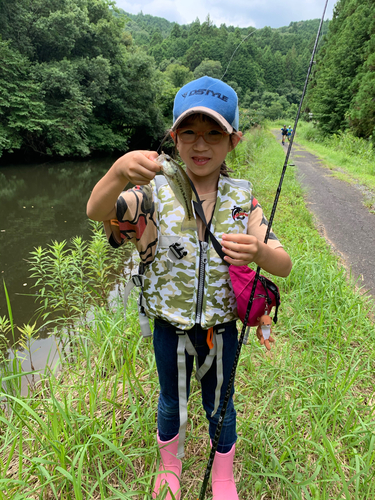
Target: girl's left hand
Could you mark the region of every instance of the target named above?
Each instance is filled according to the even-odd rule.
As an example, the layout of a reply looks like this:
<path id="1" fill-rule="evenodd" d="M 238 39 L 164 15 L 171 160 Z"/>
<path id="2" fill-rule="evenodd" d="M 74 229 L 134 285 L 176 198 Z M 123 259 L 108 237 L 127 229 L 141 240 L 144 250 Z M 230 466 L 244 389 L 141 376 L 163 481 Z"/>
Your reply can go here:
<path id="1" fill-rule="evenodd" d="M 247 265 L 256 261 L 259 255 L 260 247 L 260 242 L 255 236 L 244 234 L 223 234 L 222 239 L 222 248 L 225 254 L 226 254 L 225 261 L 236 266 Z"/>

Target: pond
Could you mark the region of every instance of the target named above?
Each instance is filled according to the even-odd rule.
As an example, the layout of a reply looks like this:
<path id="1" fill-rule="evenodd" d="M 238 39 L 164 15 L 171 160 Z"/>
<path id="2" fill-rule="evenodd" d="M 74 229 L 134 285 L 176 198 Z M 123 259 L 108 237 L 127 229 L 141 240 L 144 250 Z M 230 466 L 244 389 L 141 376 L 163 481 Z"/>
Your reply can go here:
<path id="1" fill-rule="evenodd" d="M 34 314 L 37 306 L 35 302 L 33 281 L 30 277 L 28 260 L 31 252 L 38 246 L 45 248 L 53 241 L 68 241 L 76 235 L 87 239 L 90 235 L 89 220 L 86 215 L 86 204 L 93 186 L 100 179 L 113 163 L 114 157 L 58 162 L 46 162 L 38 164 L 17 164 L 0 166 L 0 274 L 1 278 L 0 289 L 0 316 L 8 316 L 7 303 L 3 283 L 5 283 L 8 291 L 14 322 L 18 326 L 35 321 Z M 38 341 L 33 349 L 39 348 L 35 357 L 35 369 L 42 368 L 53 345 L 53 341 L 46 330 L 41 330 Z M 8 340 L 10 346 L 15 340 L 10 333 Z M 14 333 L 19 334 L 16 328 Z"/>

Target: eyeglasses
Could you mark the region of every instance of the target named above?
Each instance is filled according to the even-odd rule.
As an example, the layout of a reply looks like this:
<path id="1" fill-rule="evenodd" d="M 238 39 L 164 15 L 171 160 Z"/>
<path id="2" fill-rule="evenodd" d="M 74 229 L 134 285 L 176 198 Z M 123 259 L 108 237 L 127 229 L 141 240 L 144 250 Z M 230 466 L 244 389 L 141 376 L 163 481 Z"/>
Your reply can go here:
<path id="1" fill-rule="evenodd" d="M 229 134 L 223 131 L 214 129 L 203 132 L 196 132 L 190 129 L 177 129 L 176 132 L 182 143 L 191 144 L 197 141 L 200 136 L 202 136 L 205 142 L 209 144 L 217 144 L 221 142 L 224 136 L 228 136 Z"/>

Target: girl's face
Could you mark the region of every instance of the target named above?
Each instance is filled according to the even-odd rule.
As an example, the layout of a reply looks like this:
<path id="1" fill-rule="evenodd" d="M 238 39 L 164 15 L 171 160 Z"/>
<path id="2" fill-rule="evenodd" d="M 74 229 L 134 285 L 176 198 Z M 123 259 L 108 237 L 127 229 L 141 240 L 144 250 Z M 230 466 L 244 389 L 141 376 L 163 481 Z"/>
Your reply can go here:
<path id="1" fill-rule="evenodd" d="M 176 144 L 180 156 L 186 166 L 187 173 L 194 183 L 211 181 L 217 183 L 220 173 L 220 168 L 229 151 L 233 150 L 240 140 L 241 134 L 233 135 L 232 138 L 228 135 L 223 135 L 219 142 L 212 144 L 205 141 L 203 135 L 198 135 L 195 141 L 191 143 L 184 143 L 182 136 L 191 136 L 195 133 L 201 134 L 208 133 L 212 136 L 218 137 L 224 131 L 217 122 L 207 117 L 198 116 L 194 116 L 184 121 L 177 130 L 177 138 L 174 133 L 172 136 Z"/>

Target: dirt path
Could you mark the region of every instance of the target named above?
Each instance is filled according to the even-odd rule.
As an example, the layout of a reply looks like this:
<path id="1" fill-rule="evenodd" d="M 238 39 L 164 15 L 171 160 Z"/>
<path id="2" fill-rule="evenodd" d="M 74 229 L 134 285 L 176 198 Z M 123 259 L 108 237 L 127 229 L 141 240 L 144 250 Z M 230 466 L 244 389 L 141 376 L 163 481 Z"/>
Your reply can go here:
<path id="1" fill-rule="evenodd" d="M 337 254 L 342 258 L 346 267 L 351 270 L 352 276 L 358 280 L 358 285 L 366 290 L 375 298 L 375 215 L 369 212 L 363 203 L 364 198 L 360 189 L 331 175 L 330 170 L 321 166 L 321 160 L 316 156 L 308 152 L 294 141 L 290 161 L 297 166 L 297 178 L 305 189 L 307 206 L 315 216 L 318 228 Z M 274 134 L 281 146 L 280 132 L 274 129 Z M 284 148 L 286 153 L 287 144 Z"/>

